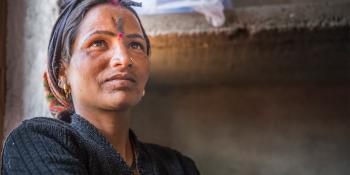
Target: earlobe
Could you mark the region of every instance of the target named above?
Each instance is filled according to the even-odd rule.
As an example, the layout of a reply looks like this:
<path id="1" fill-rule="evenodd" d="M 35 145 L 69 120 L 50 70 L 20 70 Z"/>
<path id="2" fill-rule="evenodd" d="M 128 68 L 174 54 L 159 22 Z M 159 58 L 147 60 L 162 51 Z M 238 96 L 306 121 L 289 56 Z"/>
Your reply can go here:
<path id="1" fill-rule="evenodd" d="M 65 78 L 61 77 L 60 77 L 58 81 L 58 86 L 62 89 L 63 89 L 65 84 L 66 84 Z"/>
<path id="2" fill-rule="evenodd" d="M 64 79 L 65 81 L 65 82 L 69 84 L 68 73 L 68 69 L 69 71 L 68 67 L 69 67 L 67 63 L 62 63 L 60 64 L 59 73 L 59 80 L 60 80 Z"/>
<path id="3" fill-rule="evenodd" d="M 68 78 L 68 64 L 64 63 L 63 63 L 60 65 L 59 74 L 58 86 L 64 91 L 66 98 L 68 98 L 71 92 L 70 84 Z"/>
<path id="4" fill-rule="evenodd" d="M 63 88 L 64 94 L 65 92 L 65 96 L 68 100 L 70 93 L 71 95 L 71 88 L 65 77 L 61 76 L 58 81 L 58 85 L 62 90 Z"/>

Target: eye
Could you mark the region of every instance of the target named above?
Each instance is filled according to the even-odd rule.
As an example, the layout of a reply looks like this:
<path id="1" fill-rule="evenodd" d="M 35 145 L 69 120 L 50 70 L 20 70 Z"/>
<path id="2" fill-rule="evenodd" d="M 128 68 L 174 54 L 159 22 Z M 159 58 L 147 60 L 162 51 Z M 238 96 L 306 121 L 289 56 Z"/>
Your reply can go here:
<path id="1" fill-rule="evenodd" d="M 129 44 L 129 48 L 133 49 L 140 50 L 144 51 L 144 47 L 141 43 L 137 42 L 132 42 Z"/>
<path id="2" fill-rule="evenodd" d="M 107 47 L 107 42 L 103 40 L 97 40 L 93 42 L 92 42 L 89 47 L 92 47 L 103 48 Z"/>

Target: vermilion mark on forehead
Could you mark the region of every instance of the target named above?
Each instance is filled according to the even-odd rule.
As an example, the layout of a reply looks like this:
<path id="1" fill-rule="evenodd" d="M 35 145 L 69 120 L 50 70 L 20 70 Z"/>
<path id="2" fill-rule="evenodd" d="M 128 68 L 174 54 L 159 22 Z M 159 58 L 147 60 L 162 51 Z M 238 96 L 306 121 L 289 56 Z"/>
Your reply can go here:
<path id="1" fill-rule="evenodd" d="M 122 39 L 124 36 L 124 34 L 120 32 L 118 32 L 117 37 L 118 39 Z"/>
<path id="2" fill-rule="evenodd" d="M 124 28 L 123 24 L 123 20 L 122 17 L 118 17 L 117 26 L 118 32 L 124 33 L 123 26 Z"/>
<path id="3" fill-rule="evenodd" d="M 122 39 L 124 37 L 124 33 L 123 26 L 124 28 L 123 24 L 123 20 L 122 17 L 118 17 L 118 18 L 117 22 L 114 18 L 112 18 L 115 23 L 115 24 L 117 28 L 117 33 L 118 31 L 117 36 L 118 39 Z"/>
<path id="4" fill-rule="evenodd" d="M 119 0 L 111 0 L 110 2 L 114 5 L 119 5 Z"/>

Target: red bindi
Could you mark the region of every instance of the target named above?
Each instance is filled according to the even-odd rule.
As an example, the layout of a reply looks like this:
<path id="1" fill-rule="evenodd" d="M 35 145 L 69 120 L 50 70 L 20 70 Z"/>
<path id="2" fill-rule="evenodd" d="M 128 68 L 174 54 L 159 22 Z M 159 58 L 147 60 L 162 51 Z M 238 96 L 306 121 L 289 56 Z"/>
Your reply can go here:
<path id="1" fill-rule="evenodd" d="M 121 32 L 118 32 L 117 37 L 118 39 L 122 39 L 124 36 L 125 35 Z"/>
<path id="2" fill-rule="evenodd" d="M 114 5 L 119 5 L 119 0 L 111 0 L 110 2 Z"/>

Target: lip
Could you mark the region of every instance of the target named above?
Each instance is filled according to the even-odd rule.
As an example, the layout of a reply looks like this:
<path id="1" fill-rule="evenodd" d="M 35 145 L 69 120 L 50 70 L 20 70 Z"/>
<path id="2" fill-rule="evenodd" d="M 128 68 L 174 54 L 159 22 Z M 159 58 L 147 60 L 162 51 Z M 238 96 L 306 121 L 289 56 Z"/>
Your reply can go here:
<path id="1" fill-rule="evenodd" d="M 136 82 L 135 78 L 131 75 L 127 73 L 117 73 L 119 74 L 115 74 L 111 76 L 104 81 L 105 84 L 105 82 L 118 81 L 129 81 L 133 83 L 137 83 Z"/>

